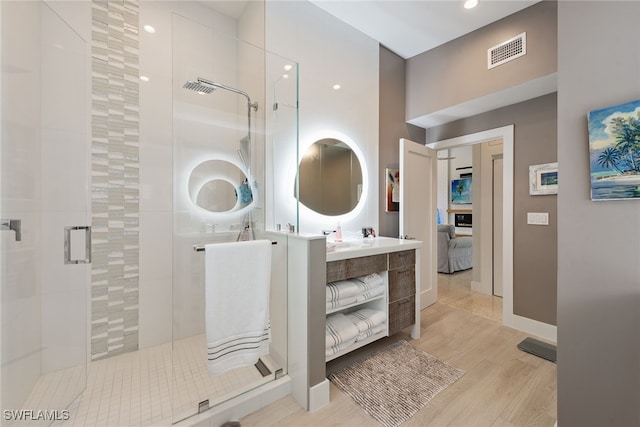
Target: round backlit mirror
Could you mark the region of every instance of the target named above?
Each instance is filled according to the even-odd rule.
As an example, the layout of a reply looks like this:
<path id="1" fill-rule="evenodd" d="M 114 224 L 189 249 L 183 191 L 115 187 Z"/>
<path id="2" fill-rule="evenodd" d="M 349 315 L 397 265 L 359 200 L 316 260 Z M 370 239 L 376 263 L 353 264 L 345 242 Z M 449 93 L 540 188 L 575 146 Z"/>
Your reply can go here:
<path id="1" fill-rule="evenodd" d="M 343 141 L 331 138 L 326 138 L 314 142 L 306 151 L 300 162 L 299 169 L 299 201 L 308 208 L 323 215 L 333 216 L 345 214 L 353 210 L 359 202 L 362 191 L 363 179 L 361 164 L 355 152 Z M 295 184 L 294 185 L 294 197 L 296 197 Z"/>

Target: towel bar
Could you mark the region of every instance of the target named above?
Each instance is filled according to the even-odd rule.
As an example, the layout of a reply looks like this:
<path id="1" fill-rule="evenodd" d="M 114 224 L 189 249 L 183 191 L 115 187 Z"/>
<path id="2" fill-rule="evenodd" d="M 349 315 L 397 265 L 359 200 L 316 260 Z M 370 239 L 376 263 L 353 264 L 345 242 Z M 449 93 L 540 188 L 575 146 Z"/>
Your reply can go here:
<path id="1" fill-rule="evenodd" d="M 203 252 L 205 250 L 204 246 L 193 245 L 193 250 L 196 252 Z M 271 243 L 272 245 L 276 245 L 277 243 L 276 241 L 272 241 Z"/>

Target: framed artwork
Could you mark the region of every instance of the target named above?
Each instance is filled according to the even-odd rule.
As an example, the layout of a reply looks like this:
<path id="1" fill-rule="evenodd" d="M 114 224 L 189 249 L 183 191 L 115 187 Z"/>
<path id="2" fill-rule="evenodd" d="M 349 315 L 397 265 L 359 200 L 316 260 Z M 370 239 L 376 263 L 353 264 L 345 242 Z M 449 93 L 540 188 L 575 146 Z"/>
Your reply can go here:
<path id="1" fill-rule="evenodd" d="M 606 200 L 624 200 L 640 198 L 640 138 L 640 99 L 627 103 L 595 110 L 588 113 L 591 194 L 591 199 L 595 201 Z"/>
<path id="2" fill-rule="evenodd" d="M 385 169 L 386 179 L 386 201 L 385 212 L 394 212 L 399 211 L 399 190 L 400 178 L 398 169 L 387 168 Z"/>
<path id="3" fill-rule="evenodd" d="M 529 195 L 544 195 L 557 194 L 558 188 L 558 163 L 548 163 L 546 164 L 533 165 L 529 166 Z"/>
<path id="4" fill-rule="evenodd" d="M 471 176 L 466 178 L 454 179 L 451 182 L 451 189 L 450 196 L 451 204 L 472 204 L 472 180 Z"/>

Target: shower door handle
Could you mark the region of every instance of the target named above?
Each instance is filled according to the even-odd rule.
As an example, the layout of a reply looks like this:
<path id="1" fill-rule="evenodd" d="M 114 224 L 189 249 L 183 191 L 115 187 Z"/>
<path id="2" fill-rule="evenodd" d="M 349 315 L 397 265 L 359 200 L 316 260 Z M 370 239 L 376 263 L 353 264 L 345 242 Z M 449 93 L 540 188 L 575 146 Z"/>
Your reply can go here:
<path id="1" fill-rule="evenodd" d="M 91 226 L 68 226 L 64 228 L 64 264 L 86 264 L 91 263 Z"/>

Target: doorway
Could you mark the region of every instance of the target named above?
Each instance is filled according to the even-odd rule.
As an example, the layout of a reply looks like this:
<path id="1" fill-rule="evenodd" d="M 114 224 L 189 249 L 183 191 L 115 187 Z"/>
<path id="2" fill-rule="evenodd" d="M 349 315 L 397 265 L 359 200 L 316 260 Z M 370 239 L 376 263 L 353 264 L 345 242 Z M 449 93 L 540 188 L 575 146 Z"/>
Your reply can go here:
<path id="1" fill-rule="evenodd" d="M 502 127 L 427 144 L 428 147 L 438 150 L 470 145 L 480 144 L 486 142 L 498 140 L 502 140 L 502 190 L 503 200 L 501 212 L 503 220 L 501 230 L 502 250 L 502 265 L 501 269 L 503 302 L 503 324 L 526 331 L 530 330 L 527 320 L 513 314 L 513 180 L 514 125 Z M 474 259 L 478 253 L 488 253 L 492 255 L 486 258 L 493 258 L 492 240 L 489 238 L 489 242 L 484 244 L 489 248 L 477 248 L 474 252 Z M 490 211 L 481 216 L 490 219 L 489 229 L 493 224 L 493 216 L 491 212 L 493 206 L 490 202 L 484 209 Z M 493 168 L 487 167 L 485 171 L 489 175 L 483 180 L 490 185 L 490 193 L 493 181 Z M 481 281 L 481 283 L 489 283 L 489 288 L 479 291 L 490 295 L 494 292 L 492 288 L 493 279 Z M 493 275 L 493 260 L 487 267 L 482 269 L 486 274 Z M 493 162 L 493 156 L 489 155 L 489 159 Z"/>
<path id="2" fill-rule="evenodd" d="M 502 229 L 503 143 L 502 138 L 440 150 L 438 154 L 438 206 L 441 213 L 439 222 L 455 226 L 456 237 L 469 237 L 473 239 L 473 270 L 465 276 L 470 277 L 470 290 L 485 295 L 503 296 L 502 286 Z M 460 204 L 459 195 L 455 193 L 456 183 L 464 180 L 471 182 L 472 190 L 463 204 Z M 460 221 L 461 216 L 465 221 Z"/>

